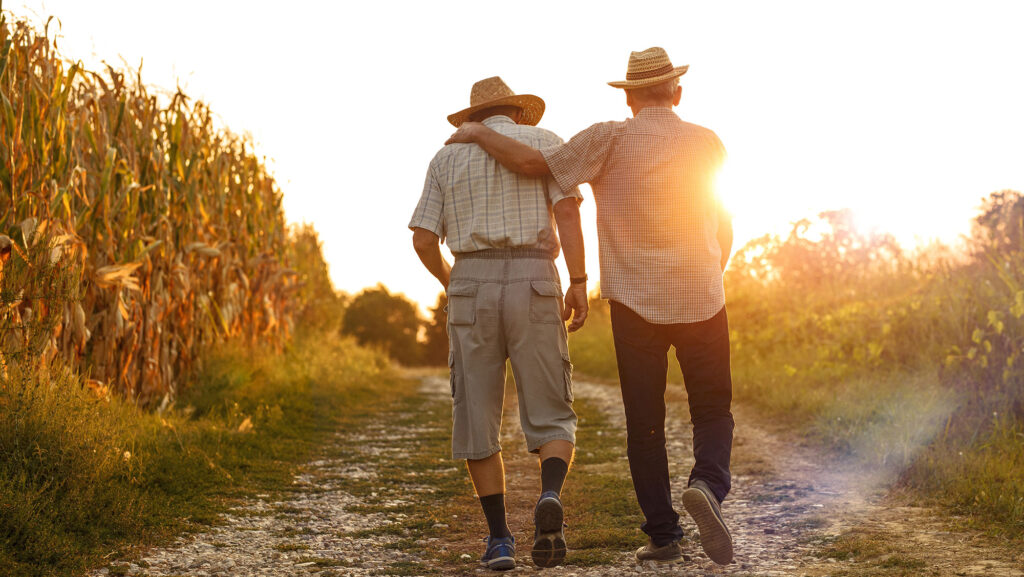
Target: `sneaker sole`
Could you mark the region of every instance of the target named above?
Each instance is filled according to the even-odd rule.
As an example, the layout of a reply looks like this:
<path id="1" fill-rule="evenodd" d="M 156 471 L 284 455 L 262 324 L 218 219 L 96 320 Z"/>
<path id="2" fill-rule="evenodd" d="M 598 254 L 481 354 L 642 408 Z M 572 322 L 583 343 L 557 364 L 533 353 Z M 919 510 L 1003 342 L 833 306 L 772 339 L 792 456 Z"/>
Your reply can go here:
<path id="1" fill-rule="evenodd" d="M 536 536 L 531 553 L 532 560 L 536 566 L 544 568 L 554 567 L 562 563 L 566 555 L 567 549 L 562 530 L 564 514 L 561 504 L 556 499 L 543 499 L 537 506 L 535 512 Z"/>
<path id="2" fill-rule="evenodd" d="M 554 567 L 562 563 L 566 555 L 567 549 L 564 539 L 560 532 L 551 534 L 540 534 L 535 541 L 531 554 L 532 560 L 537 567 L 544 568 L 549 568 Z"/>
<path id="3" fill-rule="evenodd" d="M 712 561 L 721 565 L 726 565 L 732 562 L 734 554 L 732 540 L 727 528 L 715 513 L 707 495 L 699 489 L 689 488 L 683 492 L 683 506 L 697 525 L 702 548 Z"/>
<path id="4" fill-rule="evenodd" d="M 667 559 L 656 559 L 652 558 L 646 559 L 635 558 L 638 564 L 651 563 L 668 566 L 669 565 L 674 565 L 682 563 L 684 559 L 682 555 Z"/>
<path id="5" fill-rule="evenodd" d="M 486 565 L 488 569 L 501 571 L 515 569 L 515 559 L 512 557 L 500 557 L 487 561 Z"/>

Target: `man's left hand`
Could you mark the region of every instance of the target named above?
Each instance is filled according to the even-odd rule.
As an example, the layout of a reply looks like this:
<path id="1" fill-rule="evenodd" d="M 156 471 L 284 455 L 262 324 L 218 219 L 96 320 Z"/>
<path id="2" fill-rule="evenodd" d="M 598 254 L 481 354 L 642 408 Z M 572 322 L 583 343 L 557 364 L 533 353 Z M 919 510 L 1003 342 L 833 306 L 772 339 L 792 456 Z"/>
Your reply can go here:
<path id="1" fill-rule="evenodd" d="M 582 327 L 586 320 L 589 309 L 589 304 L 585 283 L 571 284 L 566 292 L 564 300 L 563 321 L 568 321 L 572 319 L 568 327 L 568 332 L 574 332 Z"/>
<path id="2" fill-rule="evenodd" d="M 455 133 L 453 133 L 445 143 L 445 145 L 457 143 L 471 143 L 475 142 L 475 131 L 484 125 L 478 122 L 471 122 L 467 121 L 462 124 Z"/>

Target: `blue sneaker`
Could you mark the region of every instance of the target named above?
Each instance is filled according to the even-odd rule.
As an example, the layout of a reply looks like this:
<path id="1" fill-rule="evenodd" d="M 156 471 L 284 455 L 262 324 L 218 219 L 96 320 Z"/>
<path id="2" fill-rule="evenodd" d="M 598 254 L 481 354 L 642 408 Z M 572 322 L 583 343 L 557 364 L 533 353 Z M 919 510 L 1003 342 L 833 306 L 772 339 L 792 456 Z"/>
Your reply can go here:
<path id="1" fill-rule="evenodd" d="M 542 568 L 554 567 L 562 563 L 566 555 L 567 546 L 564 539 L 563 528 L 564 511 L 558 493 L 551 491 L 545 491 L 541 496 L 535 508 L 535 539 L 531 555 L 533 561 L 536 566 Z"/>
<path id="2" fill-rule="evenodd" d="M 481 563 L 491 570 L 509 570 L 515 568 L 515 537 L 509 536 L 510 537 L 498 538 L 487 537 L 486 541 L 487 545 L 485 554 L 481 557 Z"/>

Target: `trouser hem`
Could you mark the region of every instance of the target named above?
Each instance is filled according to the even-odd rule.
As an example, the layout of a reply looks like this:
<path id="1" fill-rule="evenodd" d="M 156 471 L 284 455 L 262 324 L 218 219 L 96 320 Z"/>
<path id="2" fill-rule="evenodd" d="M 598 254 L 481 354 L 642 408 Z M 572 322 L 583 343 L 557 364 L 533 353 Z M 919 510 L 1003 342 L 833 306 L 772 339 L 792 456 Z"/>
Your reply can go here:
<path id="1" fill-rule="evenodd" d="M 539 453 L 540 447 L 552 441 L 559 440 L 563 440 L 572 443 L 575 447 L 575 435 L 570 433 L 561 433 L 546 437 L 532 443 L 528 443 L 528 451 L 531 453 Z"/>
<path id="2" fill-rule="evenodd" d="M 473 452 L 465 451 L 458 451 L 460 452 L 453 451 L 452 458 L 458 460 L 478 460 L 487 458 L 501 451 L 500 445 L 497 445 L 489 449 L 482 451 Z"/>

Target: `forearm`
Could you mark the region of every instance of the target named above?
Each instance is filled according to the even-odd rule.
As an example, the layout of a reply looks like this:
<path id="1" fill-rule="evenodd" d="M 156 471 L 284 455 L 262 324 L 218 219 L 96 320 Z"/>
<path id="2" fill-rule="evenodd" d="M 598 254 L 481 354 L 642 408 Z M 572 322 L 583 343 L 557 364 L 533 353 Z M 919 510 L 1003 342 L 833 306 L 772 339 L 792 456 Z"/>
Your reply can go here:
<path id="1" fill-rule="evenodd" d="M 440 250 L 439 240 L 437 236 L 427 231 L 419 232 L 423 229 L 418 229 L 414 235 L 414 247 L 421 262 L 425 267 L 442 285 L 446 291 L 449 284 L 451 268 L 449 264 L 444 258 Z"/>
<path id="2" fill-rule="evenodd" d="M 557 203 L 554 212 L 563 254 L 570 277 L 580 278 L 586 275 L 585 250 L 577 199 L 573 198 L 566 198 Z"/>
<path id="3" fill-rule="evenodd" d="M 503 135 L 480 123 L 472 122 L 465 122 L 444 144 L 463 143 L 476 143 L 508 170 L 529 176 L 538 177 L 549 175 L 550 171 L 544 158 L 539 151 L 514 139 Z"/>
<path id="4" fill-rule="evenodd" d="M 417 251 L 418 256 L 423 264 L 427 269 L 442 285 L 447 290 L 450 278 L 451 267 L 441 253 L 439 246 L 435 246 L 433 250 L 425 251 Z"/>
<path id="5" fill-rule="evenodd" d="M 476 133 L 476 142 L 503 166 L 512 171 L 529 176 L 537 177 L 549 175 L 550 171 L 545 160 L 538 150 L 509 137 L 483 126 Z"/>

